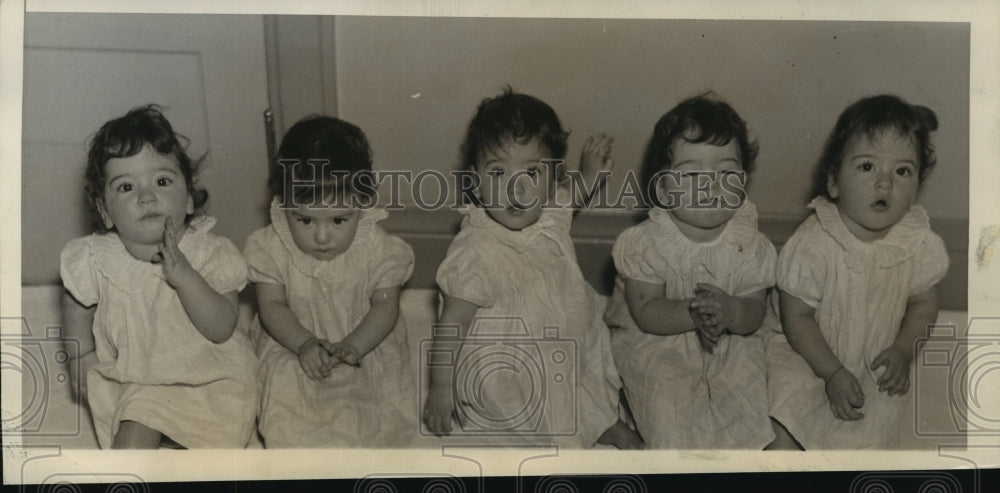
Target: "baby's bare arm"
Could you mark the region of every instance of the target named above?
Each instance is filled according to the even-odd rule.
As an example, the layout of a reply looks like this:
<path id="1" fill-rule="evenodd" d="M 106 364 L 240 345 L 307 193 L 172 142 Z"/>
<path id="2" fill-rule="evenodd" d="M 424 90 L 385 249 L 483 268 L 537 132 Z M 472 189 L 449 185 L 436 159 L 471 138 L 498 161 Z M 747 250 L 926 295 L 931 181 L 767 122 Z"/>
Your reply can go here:
<path id="1" fill-rule="evenodd" d="M 639 328 L 645 332 L 661 335 L 670 335 L 682 333 L 697 329 L 689 309 L 694 298 L 679 300 L 668 299 L 663 295 L 664 289 L 663 284 L 656 284 L 625 278 L 625 299 L 631 315 Z"/>
<path id="2" fill-rule="evenodd" d="M 898 333 L 892 345 L 879 353 L 873 360 L 869 368 L 873 370 L 885 365 L 885 369 L 877 382 L 880 391 L 888 391 L 889 395 L 904 394 L 908 391 L 909 383 L 909 374 L 914 355 L 914 343 L 917 338 L 927 333 L 928 326 L 936 322 L 938 309 L 936 287 L 932 288 L 912 296 L 908 299 L 905 313 Z"/>
<path id="3" fill-rule="evenodd" d="M 823 337 L 815 318 L 815 309 L 796 297 L 784 292 L 780 292 L 780 303 L 781 319 L 783 330 L 791 347 L 803 357 L 818 377 L 827 380 L 843 366 Z"/>
<path id="4" fill-rule="evenodd" d="M 400 286 L 389 288 L 375 290 L 370 298 L 371 308 L 359 324 L 342 342 L 354 350 L 357 354 L 357 358 L 361 358 L 380 344 L 393 331 L 399 315 Z"/>
<path id="5" fill-rule="evenodd" d="M 926 335 L 929 325 L 936 322 L 938 314 L 938 301 L 936 287 L 932 287 L 927 290 L 912 296 L 908 299 L 906 308 L 899 332 L 893 344 L 895 348 L 907 355 L 912 360 L 915 340 L 922 335 Z"/>
<path id="6" fill-rule="evenodd" d="M 452 391 L 453 381 L 453 369 L 451 365 L 431 366 L 428 371 L 430 383 L 428 395 L 423 409 L 423 420 L 431 433 L 446 434 L 451 431 L 451 417 L 455 407 Z M 437 326 L 456 326 L 458 340 L 443 338 L 439 332 L 434 332 L 432 346 L 434 352 L 450 352 L 455 360 L 467 335 L 479 307 L 475 304 L 458 298 L 444 296 L 442 313 Z"/>
<path id="7" fill-rule="evenodd" d="M 284 286 L 268 283 L 255 283 L 255 289 L 260 319 L 265 330 L 279 343 L 297 355 L 299 350 L 305 343 L 315 338 L 314 334 L 305 328 L 291 310 L 286 299 Z"/>
<path id="8" fill-rule="evenodd" d="M 838 419 L 855 420 L 864 418 L 860 410 L 864 403 L 865 397 L 856 376 L 841 363 L 824 338 L 815 319 L 815 309 L 796 297 L 781 291 L 780 296 L 781 318 L 784 332 L 791 347 L 803 357 L 817 376 L 824 380 L 827 397 L 833 413 Z"/>
<path id="9" fill-rule="evenodd" d="M 175 289 L 187 315 L 200 333 L 209 340 L 218 343 L 225 342 L 232 334 L 238 320 L 238 305 L 236 292 L 217 293 L 191 265 L 178 247 L 179 239 L 175 236 L 172 219 L 166 218 L 163 240 L 155 260 L 161 263 L 167 283 Z"/>
<path id="10" fill-rule="evenodd" d="M 732 333 L 742 335 L 748 335 L 753 333 L 761 326 L 766 310 L 766 289 L 762 289 L 744 296 L 732 296 L 716 286 L 705 283 L 699 283 L 697 288 L 707 290 L 713 298 L 717 299 L 724 314 L 723 318 L 725 328 Z"/>
<path id="11" fill-rule="evenodd" d="M 86 307 L 81 304 L 68 292 L 64 292 L 62 300 L 62 312 L 64 328 L 63 338 L 65 347 L 70 359 L 68 363 L 70 378 L 71 391 L 78 402 L 83 402 L 87 397 L 86 379 L 87 371 L 97 363 L 94 338 L 92 330 L 94 317 L 97 305 Z"/>

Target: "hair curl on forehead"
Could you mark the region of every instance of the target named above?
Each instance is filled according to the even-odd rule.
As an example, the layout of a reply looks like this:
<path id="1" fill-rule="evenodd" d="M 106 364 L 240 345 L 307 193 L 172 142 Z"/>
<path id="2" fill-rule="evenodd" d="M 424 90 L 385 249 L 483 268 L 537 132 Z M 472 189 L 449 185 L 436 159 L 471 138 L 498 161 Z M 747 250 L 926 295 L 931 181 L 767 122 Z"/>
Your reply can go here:
<path id="1" fill-rule="evenodd" d="M 882 132 L 891 131 L 911 142 L 917 155 L 919 170 L 918 174 L 919 184 L 922 185 L 936 164 L 936 154 L 929 134 L 937 129 L 938 123 L 936 114 L 928 108 L 920 105 L 912 105 L 894 95 L 884 94 L 863 98 L 852 104 L 841 113 L 833 130 L 827 140 L 814 175 L 813 196 L 823 195 L 832 201 L 828 191 L 828 181 L 839 173 L 848 143 L 852 138 L 862 136 L 873 142 Z"/>
<path id="2" fill-rule="evenodd" d="M 161 155 L 172 157 L 177 163 L 182 174 L 188 191 L 193 200 L 195 212 L 184 219 L 187 224 L 192 218 L 203 213 L 208 201 L 208 191 L 194 188 L 194 182 L 199 170 L 203 157 L 195 160 L 186 153 L 187 137 L 175 132 L 167 119 L 163 116 L 161 107 L 155 104 L 149 104 L 131 110 L 123 116 L 106 122 L 92 138 L 89 147 L 86 174 L 86 191 L 92 207 L 96 209 L 102 207 L 107 179 L 106 166 L 111 159 L 133 157 L 147 147 Z M 110 231 L 95 213 L 95 228 L 100 234 Z"/>
<path id="3" fill-rule="evenodd" d="M 510 86 L 506 86 L 502 94 L 482 101 L 469 124 L 464 141 L 461 147 L 462 164 L 465 169 L 474 169 L 483 157 L 490 155 L 499 155 L 505 146 L 511 143 L 525 145 L 533 141 L 550 153 L 552 158 L 559 160 L 564 159 L 567 151 L 567 140 L 569 133 L 564 130 L 554 110 L 547 104 L 532 96 L 514 92 Z"/>
<path id="4" fill-rule="evenodd" d="M 268 183 L 270 191 L 284 203 L 311 204 L 334 196 L 358 192 L 369 193 L 359 183 L 360 176 L 372 173 L 372 153 L 368 140 L 360 128 L 343 120 L 328 116 L 311 116 L 298 121 L 286 132 L 272 165 Z"/>

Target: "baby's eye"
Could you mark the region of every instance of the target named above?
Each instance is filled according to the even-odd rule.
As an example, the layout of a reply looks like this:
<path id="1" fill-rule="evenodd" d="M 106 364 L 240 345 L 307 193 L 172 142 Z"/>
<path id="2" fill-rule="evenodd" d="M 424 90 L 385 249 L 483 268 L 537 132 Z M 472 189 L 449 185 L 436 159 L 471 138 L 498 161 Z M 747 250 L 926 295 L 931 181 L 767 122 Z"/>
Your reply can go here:
<path id="1" fill-rule="evenodd" d="M 335 218 L 334 217 L 333 221 L 335 225 L 341 225 L 347 222 L 347 218 L 339 217 Z"/>
<path id="2" fill-rule="evenodd" d="M 134 188 L 132 184 L 130 183 L 122 183 L 116 187 L 117 192 L 126 193 L 132 191 Z"/>
<path id="3" fill-rule="evenodd" d="M 297 223 L 298 222 L 304 225 L 309 225 L 312 223 L 312 219 L 307 217 L 301 217 L 297 219 Z"/>
<path id="4" fill-rule="evenodd" d="M 907 167 L 901 167 L 896 170 L 896 175 L 907 177 L 912 175 L 913 174 L 913 170 L 911 168 Z"/>
<path id="5" fill-rule="evenodd" d="M 866 161 L 858 165 L 858 169 L 865 172 L 870 171 L 874 169 L 874 167 L 873 163 Z"/>
<path id="6" fill-rule="evenodd" d="M 173 183 L 173 179 L 166 177 L 159 177 L 156 181 L 157 186 L 165 187 L 168 186 Z"/>
<path id="7" fill-rule="evenodd" d="M 495 168 L 487 171 L 487 174 L 498 178 L 504 176 L 505 172 L 502 168 Z"/>

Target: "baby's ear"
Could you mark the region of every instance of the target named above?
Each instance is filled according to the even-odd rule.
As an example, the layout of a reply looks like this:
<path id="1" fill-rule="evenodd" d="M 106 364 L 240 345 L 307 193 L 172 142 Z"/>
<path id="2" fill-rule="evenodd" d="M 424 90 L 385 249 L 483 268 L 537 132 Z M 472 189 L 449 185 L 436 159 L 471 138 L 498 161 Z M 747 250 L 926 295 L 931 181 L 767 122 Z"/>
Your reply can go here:
<path id="1" fill-rule="evenodd" d="M 834 173 L 830 172 L 827 176 L 827 191 L 831 198 L 836 199 L 839 195 L 839 188 L 837 184 L 837 180 Z"/>
<path id="2" fill-rule="evenodd" d="M 103 199 L 98 199 L 96 202 L 97 209 L 102 221 L 102 222 L 106 229 L 110 230 L 114 228 L 114 224 L 107 210 L 106 205 Z"/>

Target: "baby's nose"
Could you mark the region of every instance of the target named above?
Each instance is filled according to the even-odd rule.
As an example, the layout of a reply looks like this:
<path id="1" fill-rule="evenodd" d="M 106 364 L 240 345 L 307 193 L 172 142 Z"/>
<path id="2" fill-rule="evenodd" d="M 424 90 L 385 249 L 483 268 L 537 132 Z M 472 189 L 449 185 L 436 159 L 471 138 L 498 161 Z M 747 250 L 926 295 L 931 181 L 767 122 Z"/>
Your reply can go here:
<path id="1" fill-rule="evenodd" d="M 881 174 L 877 179 L 876 184 L 876 188 L 883 190 L 887 190 L 892 188 L 892 182 L 891 177 L 887 174 Z"/>
<path id="2" fill-rule="evenodd" d="M 154 192 L 149 188 L 144 187 L 139 190 L 138 199 L 140 204 L 148 204 L 152 203 L 156 201 L 156 196 Z"/>
<path id="3" fill-rule="evenodd" d="M 323 225 L 319 225 L 316 229 L 314 239 L 317 244 L 324 245 L 330 242 L 333 236 L 329 228 Z"/>

